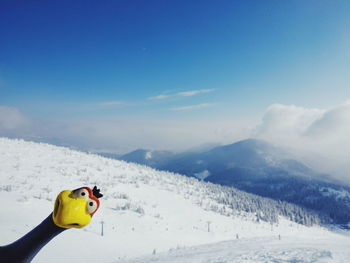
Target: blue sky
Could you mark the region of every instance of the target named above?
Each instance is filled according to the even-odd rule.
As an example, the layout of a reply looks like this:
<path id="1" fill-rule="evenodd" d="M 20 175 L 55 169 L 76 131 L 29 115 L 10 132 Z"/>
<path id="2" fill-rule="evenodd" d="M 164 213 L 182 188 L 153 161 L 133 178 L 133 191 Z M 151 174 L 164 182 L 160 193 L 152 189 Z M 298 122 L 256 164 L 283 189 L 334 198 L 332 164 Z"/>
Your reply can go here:
<path id="1" fill-rule="evenodd" d="M 45 135 L 41 134 L 36 136 L 58 137 L 72 141 L 86 136 L 84 143 L 86 147 L 108 146 L 108 140 L 126 141 L 124 148 L 142 147 L 171 148 L 181 144 L 183 149 L 191 141 L 198 144 L 213 140 L 227 142 L 249 135 L 248 128 L 261 118 L 269 105 L 276 103 L 287 105 L 293 104 L 308 108 L 319 108 L 326 109 L 350 99 L 350 30 L 350 1 L 87 1 L 78 1 L 3 1 L 0 16 L 0 104 L 15 111 L 31 123 L 30 133 L 34 136 L 40 125 L 50 127 Z M 125 131 L 116 137 L 100 133 L 99 129 L 116 129 Z M 69 131 L 73 123 L 85 128 L 66 134 L 57 134 L 57 127 Z M 215 127 L 223 132 L 213 137 L 203 135 L 207 127 Z M 93 130 L 99 136 L 91 138 L 84 133 L 86 129 Z M 144 143 L 144 133 L 153 138 L 154 143 Z M 192 129 L 202 132 L 194 142 Z M 116 141 L 113 146 L 116 150 L 122 143 Z M 162 136 L 155 132 L 158 127 L 162 132 Z M 165 143 L 178 137 L 172 144 Z M 12 135 L 7 128 L 5 135 Z M 169 127 L 170 131 L 164 131 L 165 126 Z M 236 134 L 231 130 L 242 130 Z"/>

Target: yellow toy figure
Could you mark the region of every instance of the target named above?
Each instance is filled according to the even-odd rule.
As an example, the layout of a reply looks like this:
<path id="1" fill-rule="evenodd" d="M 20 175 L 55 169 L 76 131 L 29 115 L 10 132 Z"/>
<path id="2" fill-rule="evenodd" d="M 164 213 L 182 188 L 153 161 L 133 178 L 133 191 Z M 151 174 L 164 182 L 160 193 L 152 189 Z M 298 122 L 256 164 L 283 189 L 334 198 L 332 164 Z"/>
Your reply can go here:
<path id="1" fill-rule="evenodd" d="M 48 216 L 42 223 L 24 236 L 13 243 L 6 246 L 0 247 L 0 261 L 5 263 L 29 263 L 40 250 L 43 247 L 53 238 L 60 233 L 69 228 L 81 228 L 89 224 L 93 215 L 98 209 L 100 205 L 99 198 L 103 196 L 100 191 L 96 186 L 92 189 L 88 187 L 82 187 L 75 190 L 66 190 L 61 192 L 56 199 L 53 213 Z"/>

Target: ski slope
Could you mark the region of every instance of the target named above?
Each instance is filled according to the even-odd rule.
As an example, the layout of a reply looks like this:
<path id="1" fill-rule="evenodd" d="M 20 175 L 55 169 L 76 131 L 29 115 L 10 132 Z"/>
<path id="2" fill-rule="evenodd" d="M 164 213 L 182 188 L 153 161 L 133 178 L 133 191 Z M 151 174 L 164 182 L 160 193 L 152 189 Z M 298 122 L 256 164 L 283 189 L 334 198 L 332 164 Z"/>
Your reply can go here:
<path id="1" fill-rule="evenodd" d="M 348 239 L 339 237 L 335 239 L 327 237 L 319 238 L 305 237 L 301 238 L 295 237 L 285 237 L 280 239 L 276 237 L 264 237 L 262 238 L 250 238 L 238 240 L 226 241 L 200 246 L 176 249 L 163 253 L 127 261 L 129 263 L 187 263 L 203 262 L 204 263 L 245 263 L 272 262 L 277 263 L 288 262 L 292 263 L 299 262 L 349 262 L 350 255 Z M 347 243 L 338 243 L 342 241 Z"/>
<path id="2" fill-rule="evenodd" d="M 128 261 L 128 263 L 156 263 L 160 262 L 167 263 L 193 263 L 197 262 L 210 263 L 228 263 L 235 262 L 239 263 L 278 262 L 288 262 L 292 263 L 297 262 L 349 262 L 350 252 L 348 248 L 348 244 L 339 243 L 342 239 L 319 238 L 321 239 L 309 238 L 288 237 L 280 239 L 271 237 L 265 237 L 263 238 L 250 238 L 239 240 L 225 241 L 212 244 L 194 247 L 182 248 L 163 253 Z M 343 241 L 348 242 L 347 238 L 343 238 Z"/>
<path id="3" fill-rule="evenodd" d="M 77 261 L 109 263 L 116 262 L 200 262 L 223 263 L 230 262 L 349 262 L 350 239 L 347 235 L 331 232 L 319 226 L 307 227 L 282 218 L 275 224 L 254 220 L 255 214 L 239 212 L 234 216 L 230 216 L 203 208 L 203 201 L 216 205 L 214 200 L 203 191 L 206 184 L 201 182 L 178 175 L 154 170 L 148 167 L 113 160 L 52 145 L 0 138 L 0 196 L 3 205 L 0 211 L 0 245 L 7 244 L 22 236 L 38 224 L 52 212 L 56 195 L 62 190 L 97 185 L 104 195 L 100 209 L 95 215 L 90 225 L 83 229 L 71 229 L 64 232 L 51 241 L 35 258 L 33 262 L 73 262 Z M 102 220 L 104 228 L 103 237 L 101 233 Z"/>

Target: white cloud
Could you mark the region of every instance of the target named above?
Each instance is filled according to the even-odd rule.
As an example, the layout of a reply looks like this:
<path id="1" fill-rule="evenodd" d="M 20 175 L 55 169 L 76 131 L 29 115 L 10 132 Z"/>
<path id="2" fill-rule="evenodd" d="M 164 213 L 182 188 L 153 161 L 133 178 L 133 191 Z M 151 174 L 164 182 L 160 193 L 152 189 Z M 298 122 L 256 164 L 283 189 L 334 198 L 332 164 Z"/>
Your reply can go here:
<path id="1" fill-rule="evenodd" d="M 159 149 L 181 151 L 196 147 L 208 142 L 216 142 L 226 144 L 245 138 L 253 126 L 254 122 L 207 120 L 203 121 L 197 120 L 157 120 L 138 118 L 117 118 L 99 119 L 93 118 L 81 120 L 47 120 L 35 121 L 27 117 L 16 108 L 10 107 L 0 106 L 0 136 L 23 138 L 29 140 L 41 141 L 59 145 L 69 146 L 84 150 L 102 150 L 113 152 L 125 153 L 138 148 Z M 205 107 L 206 104 L 196 107 Z"/>
<path id="2" fill-rule="evenodd" d="M 305 133 L 311 124 L 323 116 L 325 110 L 319 109 L 309 109 L 292 105 L 272 104 L 274 105 L 269 106 L 264 115 L 261 124 L 257 126 L 255 130 L 254 135 L 268 139 L 278 140 L 279 139 L 283 142 L 288 136 L 288 140 L 289 139 L 301 136 Z"/>
<path id="3" fill-rule="evenodd" d="M 350 134 L 350 100 L 340 105 L 332 108 L 324 112 L 322 117 L 313 122 L 305 133 L 305 135 L 310 136 L 316 136 L 320 137 L 330 136 L 336 139 L 345 135 L 348 138 Z M 350 142 L 350 140 L 346 141 Z"/>
<path id="4" fill-rule="evenodd" d="M 172 97 L 189 97 L 194 96 L 202 93 L 206 93 L 211 92 L 215 89 L 199 89 L 201 90 L 197 90 L 185 91 L 172 94 L 162 94 L 152 97 L 151 97 L 148 99 L 155 100 L 159 100 L 166 99 Z"/>
<path id="5" fill-rule="evenodd" d="M 338 178 L 350 180 L 350 176 L 347 175 L 350 173 L 350 137 L 350 100 L 344 103 L 328 109 L 318 109 L 299 107 L 292 105 L 288 105 L 274 104 L 269 107 L 262 118 L 262 122 L 257 126 L 253 132 L 253 137 L 261 138 L 279 145 L 285 146 L 294 149 L 303 160 L 315 168 L 337 175 Z"/>
<path id="6" fill-rule="evenodd" d="M 22 129 L 26 127 L 30 124 L 30 120 L 25 116 L 17 109 L 13 107 L 3 106 L 0 105 L 0 131 L 4 132 L 5 131 L 14 131 Z"/>
<path id="7" fill-rule="evenodd" d="M 203 103 L 201 104 L 191 105 L 179 107 L 171 108 L 171 110 L 176 111 L 183 111 L 199 109 L 211 106 L 214 104 L 210 103 Z"/>
<path id="8" fill-rule="evenodd" d="M 166 95 L 160 94 L 162 95 L 153 96 L 155 97 L 151 97 L 148 99 L 155 100 L 160 100 L 165 99 L 171 97 L 171 95 Z"/>
<path id="9" fill-rule="evenodd" d="M 99 102 L 95 104 L 98 106 L 114 106 L 123 104 L 123 102 L 119 101 L 102 101 L 104 102 Z"/>
<path id="10" fill-rule="evenodd" d="M 73 142 L 79 141 L 81 146 L 91 149 L 109 149 L 109 151 L 126 152 L 139 148 L 152 149 L 182 151 L 209 142 L 231 143 L 238 140 L 246 138 L 248 133 L 252 127 L 252 123 L 245 122 L 209 121 L 188 121 L 137 119 L 111 119 L 109 120 L 90 120 L 78 121 L 66 124 L 64 131 L 66 133 L 65 138 L 71 138 Z"/>
<path id="11" fill-rule="evenodd" d="M 202 89 L 200 90 L 196 90 L 181 92 L 180 92 L 175 95 L 182 96 L 186 96 L 184 97 L 192 96 L 203 93 L 207 93 L 212 91 L 215 89 Z"/>

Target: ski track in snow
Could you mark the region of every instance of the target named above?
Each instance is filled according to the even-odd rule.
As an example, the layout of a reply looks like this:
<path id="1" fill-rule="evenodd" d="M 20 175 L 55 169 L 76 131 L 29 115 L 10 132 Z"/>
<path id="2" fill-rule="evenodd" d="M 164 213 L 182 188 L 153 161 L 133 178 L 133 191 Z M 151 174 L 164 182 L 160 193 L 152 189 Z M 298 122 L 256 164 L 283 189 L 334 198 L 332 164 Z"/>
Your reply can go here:
<path id="1" fill-rule="evenodd" d="M 197 262 L 206 263 L 250 263 L 265 262 L 282 263 L 286 262 L 290 263 L 333 262 L 348 262 L 350 254 L 349 251 L 344 259 L 341 251 L 348 251 L 347 246 L 339 246 L 339 244 L 333 243 L 329 240 L 307 241 L 304 239 L 287 238 L 287 240 L 279 240 L 268 238 L 253 238 L 249 239 L 221 242 L 213 244 L 187 248 L 182 248 L 163 253 L 129 261 L 115 261 L 115 263 L 148 263 L 152 262 L 156 263 L 160 262 L 169 263 L 193 263 Z M 334 258 L 328 246 L 331 244 L 339 248 L 334 250 L 335 257 Z"/>
<path id="2" fill-rule="evenodd" d="M 50 145 L 0 138 L 0 199 L 3 205 L 0 211 L 0 244 L 8 244 L 31 230 L 51 213 L 56 195 L 62 190 L 95 185 L 102 189 L 103 197 L 100 210 L 95 214 L 91 224 L 82 230 L 67 230 L 53 240 L 34 258 L 33 263 L 77 262 L 94 263 L 144 263 L 157 262 L 172 263 L 289 262 L 327 262 L 346 263 L 350 262 L 350 237 L 342 233 L 331 232 L 321 227 L 306 227 L 281 218 L 279 223 L 272 225 L 266 222 L 252 222 L 253 215 L 241 213 L 234 217 L 227 216 L 201 208 L 198 201 L 208 197 L 207 201 L 213 202 L 201 188 L 203 184 L 198 181 L 169 173 L 157 171 L 147 167 L 104 158 L 97 156 Z M 105 236 L 100 236 L 100 223 L 102 219 L 105 224 Z M 207 230 L 210 221 L 210 231 Z M 239 239 L 234 238 L 239 234 Z"/>

